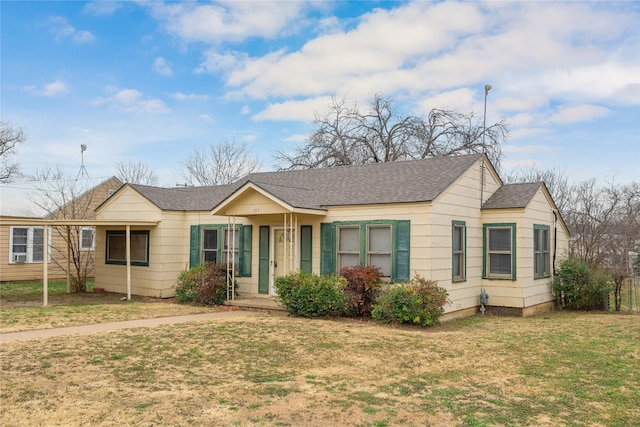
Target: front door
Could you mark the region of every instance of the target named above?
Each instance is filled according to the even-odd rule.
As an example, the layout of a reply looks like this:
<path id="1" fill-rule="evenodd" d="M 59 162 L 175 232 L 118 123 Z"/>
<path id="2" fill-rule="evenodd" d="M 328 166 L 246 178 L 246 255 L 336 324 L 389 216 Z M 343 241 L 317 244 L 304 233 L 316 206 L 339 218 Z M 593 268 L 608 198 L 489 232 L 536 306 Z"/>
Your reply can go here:
<path id="1" fill-rule="evenodd" d="M 285 234 L 285 229 L 281 227 L 278 228 L 274 227 L 271 234 L 272 238 L 272 256 L 271 258 L 272 272 L 270 284 L 270 295 L 276 295 L 274 284 L 276 278 L 283 276 L 289 273 L 290 265 L 291 263 L 289 259 L 290 255 L 292 252 L 292 246 L 294 243 L 290 232 Z"/>

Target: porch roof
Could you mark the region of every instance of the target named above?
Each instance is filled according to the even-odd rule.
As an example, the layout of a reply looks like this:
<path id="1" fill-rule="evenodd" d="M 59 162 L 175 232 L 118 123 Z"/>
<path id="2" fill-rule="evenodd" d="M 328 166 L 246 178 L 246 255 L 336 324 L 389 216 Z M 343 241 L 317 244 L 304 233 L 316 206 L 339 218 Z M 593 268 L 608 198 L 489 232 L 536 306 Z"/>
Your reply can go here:
<path id="1" fill-rule="evenodd" d="M 532 200 L 536 193 L 544 183 L 540 182 L 535 182 L 533 183 L 528 183 L 506 184 L 497 189 L 495 193 L 483 204 L 482 209 L 498 209 L 521 208 L 525 208 Z"/>
<path id="2" fill-rule="evenodd" d="M 467 155 L 383 163 L 326 168 L 258 173 L 250 174 L 238 182 L 242 185 L 214 206 L 213 213 L 218 213 L 243 194 L 248 185 L 270 195 L 274 199 L 295 209 L 305 209 L 313 211 L 324 211 L 331 206 L 362 205 L 405 203 L 432 201 L 477 161 L 481 158 L 481 154 Z"/>
<path id="3" fill-rule="evenodd" d="M 160 221 L 120 220 L 100 220 L 66 219 L 57 219 L 35 218 L 26 217 L 2 216 L 0 219 L 0 225 L 11 226 L 67 226 L 83 226 L 87 227 L 98 226 L 156 226 Z"/>

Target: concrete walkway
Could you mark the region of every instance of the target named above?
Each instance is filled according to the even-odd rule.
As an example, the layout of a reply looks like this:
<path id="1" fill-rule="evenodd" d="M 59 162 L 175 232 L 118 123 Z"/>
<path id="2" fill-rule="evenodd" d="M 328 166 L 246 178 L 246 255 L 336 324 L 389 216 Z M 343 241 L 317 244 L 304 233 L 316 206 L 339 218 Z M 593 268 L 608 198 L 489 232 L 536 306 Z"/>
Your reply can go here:
<path id="1" fill-rule="evenodd" d="M 143 319 L 108 323 L 103 323 L 69 327 L 45 329 L 4 333 L 0 334 L 0 342 L 20 341 L 61 336 L 80 334 L 85 334 L 141 327 L 150 327 L 162 325 L 211 320 L 221 318 L 256 316 L 260 312 L 248 311 L 223 311 L 218 312 L 190 315 Z"/>

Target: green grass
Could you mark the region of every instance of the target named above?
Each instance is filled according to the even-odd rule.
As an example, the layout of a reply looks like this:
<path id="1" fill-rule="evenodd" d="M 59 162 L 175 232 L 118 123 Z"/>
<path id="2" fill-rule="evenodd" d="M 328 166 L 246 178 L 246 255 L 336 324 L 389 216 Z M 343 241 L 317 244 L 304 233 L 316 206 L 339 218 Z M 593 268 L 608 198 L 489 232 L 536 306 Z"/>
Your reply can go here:
<path id="1" fill-rule="evenodd" d="M 506 426 L 627 426 L 636 425 L 640 415 L 640 315 L 604 313 L 556 312 L 529 318 L 476 317 L 448 323 L 433 329 L 382 326 L 367 322 L 312 320 L 280 316 L 243 317 L 52 339 L 5 343 L 0 348 L 3 411 L 0 415 L 0 424 L 9 424 L 17 418 L 31 424 L 44 424 L 44 416 L 59 420 L 67 413 L 75 422 L 101 425 L 120 422 L 135 425 L 334 425 L 390 426 L 401 425 Z M 105 307 L 91 306 L 96 315 Z M 47 411 L 30 410 L 37 405 Z"/>
<path id="2" fill-rule="evenodd" d="M 43 283 L 38 281 L 32 281 L 28 282 L 0 282 L 0 298 L 9 301 L 17 301 L 32 300 L 42 298 L 43 292 Z M 48 295 L 63 295 L 67 293 L 67 285 L 66 281 L 48 281 Z M 94 284 L 94 280 L 87 280 L 87 292 L 92 292 Z"/>

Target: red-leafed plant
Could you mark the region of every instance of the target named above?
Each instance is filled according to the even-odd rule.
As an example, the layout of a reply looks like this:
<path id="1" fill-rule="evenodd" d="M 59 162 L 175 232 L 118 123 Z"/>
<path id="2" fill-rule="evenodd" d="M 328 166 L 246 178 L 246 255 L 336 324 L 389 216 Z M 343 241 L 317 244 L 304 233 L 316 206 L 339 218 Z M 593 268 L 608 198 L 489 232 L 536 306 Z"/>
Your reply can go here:
<path id="1" fill-rule="evenodd" d="M 339 275 L 345 278 L 347 282 L 344 292 L 346 297 L 345 315 L 351 317 L 358 317 L 371 316 L 372 307 L 381 289 L 381 274 L 379 268 L 371 266 L 349 266 L 341 269 Z"/>

